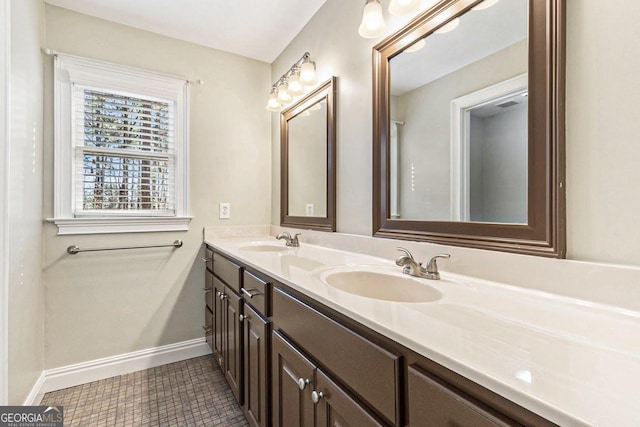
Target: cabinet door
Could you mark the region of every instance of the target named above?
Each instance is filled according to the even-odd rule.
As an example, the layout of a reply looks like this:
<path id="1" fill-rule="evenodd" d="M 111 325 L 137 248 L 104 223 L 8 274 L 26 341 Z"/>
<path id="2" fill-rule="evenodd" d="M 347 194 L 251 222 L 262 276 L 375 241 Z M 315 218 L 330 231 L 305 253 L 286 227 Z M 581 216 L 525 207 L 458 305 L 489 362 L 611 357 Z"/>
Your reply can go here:
<path id="1" fill-rule="evenodd" d="M 430 373 L 415 365 L 411 365 L 408 370 L 408 380 L 409 426 L 414 427 L 446 427 L 450 426 L 469 427 L 512 427 L 521 425 L 440 379 Z"/>
<path id="2" fill-rule="evenodd" d="M 317 402 L 316 414 L 317 420 L 317 427 L 379 427 L 387 425 L 376 419 L 345 391 L 319 369 L 316 372 L 316 386 L 312 396 L 314 402 Z"/>
<path id="3" fill-rule="evenodd" d="M 213 279 L 213 293 L 214 297 L 212 311 L 213 309 L 213 346 L 214 356 L 219 364 L 224 370 L 223 345 L 226 328 L 224 324 L 225 316 L 224 314 L 225 310 L 225 303 L 221 298 L 224 293 L 224 284 L 215 277 Z"/>
<path id="4" fill-rule="evenodd" d="M 213 352 L 213 314 L 207 305 L 205 308 L 205 322 L 204 326 L 206 341 L 209 346 Z"/>
<path id="5" fill-rule="evenodd" d="M 225 376 L 234 395 L 241 406 L 243 402 L 242 387 L 242 326 L 238 316 L 242 313 L 242 299 L 228 288 L 225 288 L 225 296 L 224 300 L 225 310 L 225 314 L 224 325 L 226 329 L 223 334 L 223 350 L 224 368 Z"/>
<path id="6" fill-rule="evenodd" d="M 245 415 L 251 426 L 258 427 L 265 427 L 269 424 L 268 419 L 268 390 L 267 386 L 269 365 L 268 358 L 269 353 L 267 340 L 270 336 L 270 323 L 259 316 L 251 306 L 244 304 L 243 326 L 244 344 L 243 348 L 244 370 L 244 409 Z"/>
<path id="7" fill-rule="evenodd" d="M 272 415 L 274 427 L 314 427 L 314 405 L 311 399 L 311 394 L 313 389 L 315 365 L 294 347 L 279 333 L 274 331 L 272 335 L 272 370 L 273 406 Z"/>

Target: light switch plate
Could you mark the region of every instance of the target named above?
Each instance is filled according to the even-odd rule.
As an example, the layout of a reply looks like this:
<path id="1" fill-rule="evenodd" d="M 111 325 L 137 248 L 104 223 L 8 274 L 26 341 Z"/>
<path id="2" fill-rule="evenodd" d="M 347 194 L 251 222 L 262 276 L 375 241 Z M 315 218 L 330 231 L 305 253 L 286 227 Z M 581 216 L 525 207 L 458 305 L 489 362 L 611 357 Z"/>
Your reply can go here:
<path id="1" fill-rule="evenodd" d="M 313 203 L 309 203 L 305 205 L 305 208 L 306 216 L 313 216 L 314 214 L 314 205 Z"/>
<path id="2" fill-rule="evenodd" d="M 222 203 L 219 203 L 219 218 L 222 219 L 230 219 L 231 214 L 230 211 L 230 203 L 226 202 Z"/>

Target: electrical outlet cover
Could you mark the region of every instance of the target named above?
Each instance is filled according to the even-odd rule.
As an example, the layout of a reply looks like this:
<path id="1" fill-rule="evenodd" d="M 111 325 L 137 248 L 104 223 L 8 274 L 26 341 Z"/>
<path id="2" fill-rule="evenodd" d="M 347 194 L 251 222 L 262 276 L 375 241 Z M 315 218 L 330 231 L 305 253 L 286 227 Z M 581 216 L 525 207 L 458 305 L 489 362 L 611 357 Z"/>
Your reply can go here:
<path id="1" fill-rule="evenodd" d="M 219 218 L 222 219 L 230 219 L 231 214 L 230 213 L 230 203 L 226 202 L 224 203 L 220 203 L 219 206 Z"/>

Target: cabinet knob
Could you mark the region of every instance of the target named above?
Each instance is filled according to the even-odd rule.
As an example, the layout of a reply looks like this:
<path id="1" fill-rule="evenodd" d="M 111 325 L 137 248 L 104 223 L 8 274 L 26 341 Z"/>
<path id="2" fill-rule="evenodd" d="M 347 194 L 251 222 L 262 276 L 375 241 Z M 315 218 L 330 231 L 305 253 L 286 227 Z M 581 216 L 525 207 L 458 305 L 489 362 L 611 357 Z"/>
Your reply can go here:
<path id="1" fill-rule="evenodd" d="M 201 258 L 203 262 L 208 263 L 206 262 L 211 262 L 212 260 L 212 258 Z"/>
<path id="2" fill-rule="evenodd" d="M 314 404 L 316 404 L 320 402 L 324 397 L 324 394 L 321 392 L 315 391 L 315 389 L 312 393 L 311 397 Z"/>
<path id="3" fill-rule="evenodd" d="M 203 290 L 205 293 L 205 294 L 213 291 L 213 289 L 209 288 L 203 288 Z"/>
<path id="4" fill-rule="evenodd" d="M 219 298 L 222 301 L 227 298 L 227 295 L 222 293 L 220 293 Z"/>
<path id="5" fill-rule="evenodd" d="M 212 327 L 204 326 L 202 326 L 202 327 L 206 334 L 207 333 L 208 333 L 212 331 Z"/>
<path id="6" fill-rule="evenodd" d="M 248 315 L 244 315 L 240 314 L 238 317 L 239 321 L 242 322 L 246 319 L 248 320 L 250 317 Z"/>
<path id="7" fill-rule="evenodd" d="M 298 386 L 300 390 L 304 390 L 309 383 L 310 382 L 309 379 L 299 378 L 297 381 Z"/>

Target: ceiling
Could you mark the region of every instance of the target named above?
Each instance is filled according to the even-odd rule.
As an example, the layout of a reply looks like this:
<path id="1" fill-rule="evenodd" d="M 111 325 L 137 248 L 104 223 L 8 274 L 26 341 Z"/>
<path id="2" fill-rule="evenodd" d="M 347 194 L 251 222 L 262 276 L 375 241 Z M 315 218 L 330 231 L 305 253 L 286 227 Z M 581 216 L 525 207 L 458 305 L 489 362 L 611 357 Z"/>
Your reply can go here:
<path id="1" fill-rule="evenodd" d="M 229 1 L 215 0 L 45 0 L 46 3 L 118 23 L 198 44 L 252 58 L 270 63 L 274 61 L 277 57 L 327 0 L 233 0 Z"/>
<path id="2" fill-rule="evenodd" d="M 391 60 L 391 91 L 393 95 L 399 96 L 464 67 L 523 40 L 528 37 L 528 0 L 509 0 L 499 2 L 492 7 L 478 11 L 470 10 L 461 17 L 459 27 L 445 34 L 433 34 L 426 37 L 424 47 L 417 52 L 400 54 Z"/>

